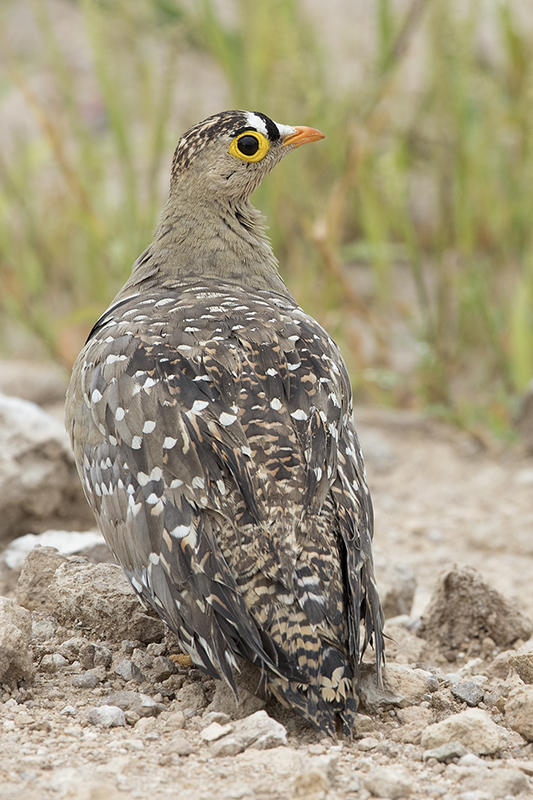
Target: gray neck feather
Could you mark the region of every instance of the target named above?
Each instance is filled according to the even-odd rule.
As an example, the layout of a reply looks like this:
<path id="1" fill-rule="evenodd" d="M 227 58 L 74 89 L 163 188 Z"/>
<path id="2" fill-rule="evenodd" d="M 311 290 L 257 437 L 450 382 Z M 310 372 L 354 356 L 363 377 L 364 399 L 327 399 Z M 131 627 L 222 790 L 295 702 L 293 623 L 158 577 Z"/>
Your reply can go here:
<path id="1" fill-rule="evenodd" d="M 186 281 L 200 281 L 207 278 L 236 283 L 248 289 L 266 289 L 291 297 L 278 271 L 278 263 L 266 234 L 264 216 L 245 199 L 235 203 L 218 195 L 209 197 L 204 191 L 199 197 L 194 195 L 187 183 L 172 186 L 168 202 L 164 209 L 152 244 L 135 262 L 131 276 L 117 297 L 154 286 L 168 285 L 177 286 Z"/>

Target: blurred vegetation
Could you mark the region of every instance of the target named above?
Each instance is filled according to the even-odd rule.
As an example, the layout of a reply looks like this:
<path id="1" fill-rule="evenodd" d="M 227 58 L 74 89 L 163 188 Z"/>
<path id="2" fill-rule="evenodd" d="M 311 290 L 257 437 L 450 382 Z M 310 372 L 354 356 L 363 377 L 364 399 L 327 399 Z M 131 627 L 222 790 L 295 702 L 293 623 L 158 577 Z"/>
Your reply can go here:
<path id="1" fill-rule="evenodd" d="M 165 192 L 164 177 L 179 130 L 175 123 L 175 99 L 179 84 L 195 78 L 179 71 L 179 54 L 187 48 L 217 66 L 226 84 L 231 106 L 262 110 L 282 122 L 311 124 L 328 132 L 327 140 L 289 158 L 260 189 L 254 202 L 267 213 L 283 274 L 299 301 L 329 327 L 345 351 L 359 395 L 380 403 L 421 406 L 472 428 L 481 423 L 507 432 L 516 399 L 533 375 L 533 227 L 531 220 L 533 173 L 533 35 L 520 27 L 511 1 L 495 7 L 497 57 L 490 59 L 479 45 L 480 3 L 453 4 L 446 0 L 411 0 L 400 13 L 390 0 L 374 2 L 376 44 L 359 86 L 344 89 L 337 87 L 323 40 L 297 0 L 233 1 L 230 22 L 213 0 L 186 3 L 179 0 L 79 0 L 77 4 L 89 43 L 99 99 L 98 110 L 89 108 L 77 72 L 70 67 L 47 3 L 27 0 L 38 23 L 43 55 L 40 69 L 53 80 L 54 100 L 41 96 L 30 79 L 35 66 L 13 51 L 1 87 L 4 94 L 16 86 L 39 128 L 39 136 L 15 136 L 0 158 L 0 268 L 4 319 L 35 337 L 54 358 L 69 365 L 92 322 L 125 278 L 135 257 L 149 242 Z M 415 38 L 422 43 L 419 82 L 414 91 L 405 89 L 405 63 Z M 5 60 L 11 44 L 2 40 Z"/>

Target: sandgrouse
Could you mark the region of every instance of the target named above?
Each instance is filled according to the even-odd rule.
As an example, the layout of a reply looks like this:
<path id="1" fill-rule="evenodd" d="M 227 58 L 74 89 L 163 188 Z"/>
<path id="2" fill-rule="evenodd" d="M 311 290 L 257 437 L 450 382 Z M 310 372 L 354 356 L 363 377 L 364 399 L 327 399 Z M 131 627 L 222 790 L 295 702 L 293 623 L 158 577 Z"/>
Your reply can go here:
<path id="1" fill-rule="evenodd" d="M 233 687 L 243 661 L 258 665 L 266 690 L 328 734 L 353 727 L 361 658 L 368 641 L 375 647 L 378 676 L 383 658 L 383 618 L 374 577 L 372 551 L 373 517 L 360 447 L 352 420 L 351 386 L 340 351 L 324 329 L 298 306 L 283 282 L 259 212 L 249 203 L 249 196 L 284 155 L 303 144 L 324 138 L 315 128 L 280 125 L 262 113 L 231 110 L 217 114 L 192 127 L 179 142 L 173 158 L 169 197 L 152 243 L 135 262 L 130 278 L 95 324 L 75 364 L 67 396 L 66 419 L 83 488 L 105 538 L 141 600 L 161 616 L 195 664 Z"/>

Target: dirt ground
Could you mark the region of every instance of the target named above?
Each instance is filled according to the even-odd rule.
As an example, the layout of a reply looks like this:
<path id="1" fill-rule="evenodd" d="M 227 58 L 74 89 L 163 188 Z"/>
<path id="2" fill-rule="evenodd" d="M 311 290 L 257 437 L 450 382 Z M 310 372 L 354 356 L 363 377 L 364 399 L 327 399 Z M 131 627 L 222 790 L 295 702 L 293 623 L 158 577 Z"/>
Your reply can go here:
<path id="1" fill-rule="evenodd" d="M 288 736 L 272 742 L 240 743 L 242 716 L 257 710 L 248 696 L 249 708 L 234 711 L 218 685 L 196 670 L 167 659 L 173 648 L 168 639 L 157 642 L 115 641 L 111 624 L 102 617 L 100 627 L 79 620 L 66 621 L 66 610 L 51 613 L 43 599 L 42 610 L 33 610 L 30 643 L 34 677 L 0 690 L 0 796 L 5 800 L 148 798 L 302 798 L 340 800 L 375 797 L 452 798 L 468 800 L 533 796 L 533 736 L 513 719 L 512 708 L 531 701 L 532 641 L 502 645 L 489 638 L 470 642 L 450 653 L 440 644 L 417 637 L 420 617 L 444 570 L 455 564 L 474 566 L 489 585 L 510 599 L 510 615 L 521 610 L 533 618 L 533 460 L 510 448 L 488 447 L 463 434 L 411 414 L 362 408 L 358 421 L 376 513 L 375 549 L 379 572 L 392 563 L 412 570 L 418 582 L 411 613 L 388 622 L 389 686 L 397 697 L 376 697 L 368 688 L 353 740 L 328 741 L 280 707 L 267 706 L 268 715 L 284 724 Z M 465 746 L 430 755 L 437 739 L 427 733 L 437 722 L 456 719 L 467 710 L 473 735 L 456 734 Z M 115 728 L 93 713 L 103 703 L 115 707 Z M 466 703 L 459 696 L 464 682 L 480 696 Z M 525 653 L 526 671 L 508 668 L 519 653 Z M 84 567 L 78 558 L 71 569 Z"/>

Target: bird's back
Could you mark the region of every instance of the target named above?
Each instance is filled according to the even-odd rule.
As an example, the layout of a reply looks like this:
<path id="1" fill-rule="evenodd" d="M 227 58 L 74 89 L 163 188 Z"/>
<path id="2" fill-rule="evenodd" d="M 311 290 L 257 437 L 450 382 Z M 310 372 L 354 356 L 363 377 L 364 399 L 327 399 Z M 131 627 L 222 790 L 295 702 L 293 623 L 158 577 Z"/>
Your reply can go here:
<path id="1" fill-rule="evenodd" d="M 351 388 L 341 355 L 327 333 L 287 296 L 212 280 L 154 285 L 119 300 L 98 320 L 77 362 L 67 398 L 67 424 L 85 492 L 108 543 L 141 597 L 163 617 L 196 663 L 233 685 L 239 657 L 262 666 L 268 688 L 284 702 L 295 706 L 321 729 L 333 733 L 338 716 L 349 730 L 356 706 L 356 688 L 361 654 L 368 639 L 373 637 L 378 665 L 382 658 L 382 616 L 374 580 L 371 549 L 372 515 L 360 449 L 352 422 Z"/>

